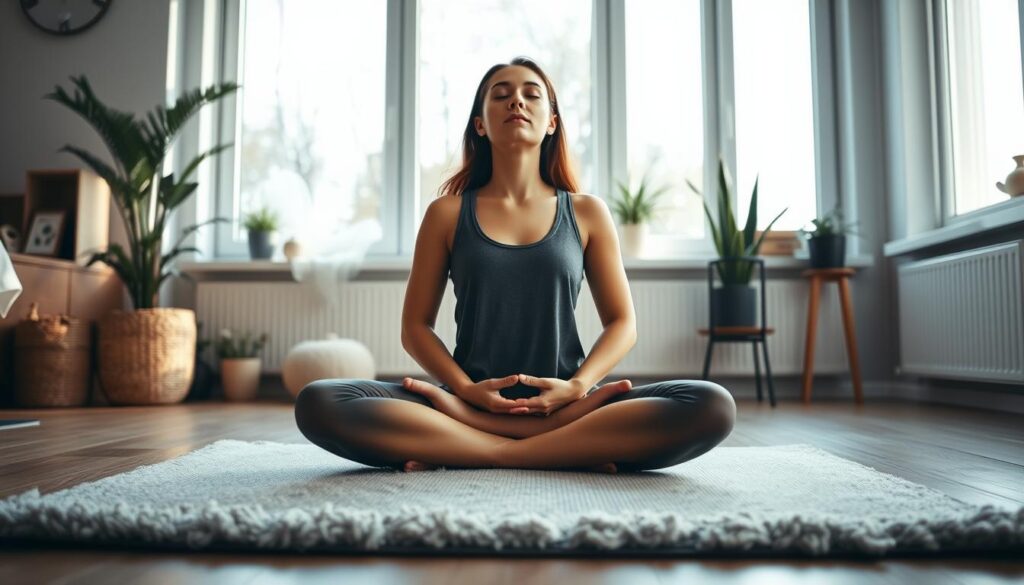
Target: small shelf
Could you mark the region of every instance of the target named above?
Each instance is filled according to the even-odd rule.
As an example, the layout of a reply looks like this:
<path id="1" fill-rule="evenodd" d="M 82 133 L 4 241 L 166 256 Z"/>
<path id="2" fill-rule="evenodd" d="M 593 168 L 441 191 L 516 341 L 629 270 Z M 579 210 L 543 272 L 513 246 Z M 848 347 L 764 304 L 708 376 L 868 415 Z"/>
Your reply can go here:
<path id="1" fill-rule="evenodd" d="M 102 263 L 97 263 L 87 267 L 77 263 L 71 260 L 31 254 L 17 253 L 12 252 L 8 254 L 13 263 L 22 263 L 51 268 L 70 268 L 79 271 L 83 271 L 103 273 L 108 273 L 114 271 L 111 267 Z"/>

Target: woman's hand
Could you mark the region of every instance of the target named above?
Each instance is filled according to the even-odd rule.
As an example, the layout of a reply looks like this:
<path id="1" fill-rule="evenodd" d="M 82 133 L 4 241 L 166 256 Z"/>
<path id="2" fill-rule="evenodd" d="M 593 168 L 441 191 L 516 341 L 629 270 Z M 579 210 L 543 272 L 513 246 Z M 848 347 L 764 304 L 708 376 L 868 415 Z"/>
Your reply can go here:
<path id="1" fill-rule="evenodd" d="M 427 398 L 436 409 L 452 418 L 465 422 L 475 409 L 469 404 L 457 396 L 429 382 L 406 377 L 403 381 L 403 388 Z"/>
<path id="2" fill-rule="evenodd" d="M 513 375 L 502 378 L 493 378 L 484 380 L 453 390 L 458 397 L 467 402 L 486 412 L 502 414 L 512 414 L 511 409 L 519 406 L 516 401 L 500 396 L 499 391 L 503 388 L 514 386 L 518 381 L 518 375 Z"/>
<path id="3" fill-rule="evenodd" d="M 514 414 L 537 414 L 546 416 L 568 404 L 576 401 L 586 396 L 588 390 L 579 380 L 564 380 L 557 378 L 537 377 L 520 374 L 517 379 L 520 383 L 538 388 L 542 394 L 537 397 L 516 399 L 516 407 L 509 411 Z"/>
<path id="4" fill-rule="evenodd" d="M 406 377 L 403 381 L 403 388 L 427 398 L 436 409 L 456 420 L 483 431 L 512 438 L 523 438 L 550 431 L 570 423 L 599 408 L 620 394 L 627 392 L 631 389 L 631 381 L 623 380 L 605 385 L 564 407 L 557 410 L 550 416 L 505 416 L 483 412 L 451 393 L 431 383 Z"/>

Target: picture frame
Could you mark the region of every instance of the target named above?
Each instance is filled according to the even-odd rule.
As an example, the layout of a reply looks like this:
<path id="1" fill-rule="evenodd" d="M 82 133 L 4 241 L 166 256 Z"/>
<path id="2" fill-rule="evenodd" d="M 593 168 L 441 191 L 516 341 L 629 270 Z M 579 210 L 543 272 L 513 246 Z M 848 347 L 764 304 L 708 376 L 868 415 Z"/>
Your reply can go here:
<path id="1" fill-rule="evenodd" d="M 21 251 L 21 235 L 17 227 L 11 224 L 5 224 L 0 227 L 0 238 L 6 251 L 9 253 L 17 253 Z"/>
<path id="2" fill-rule="evenodd" d="M 66 211 L 37 211 L 33 216 L 27 238 L 24 243 L 23 253 L 48 256 L 56 256 L 64 231 L 64 222 L 66 215 Z"/>

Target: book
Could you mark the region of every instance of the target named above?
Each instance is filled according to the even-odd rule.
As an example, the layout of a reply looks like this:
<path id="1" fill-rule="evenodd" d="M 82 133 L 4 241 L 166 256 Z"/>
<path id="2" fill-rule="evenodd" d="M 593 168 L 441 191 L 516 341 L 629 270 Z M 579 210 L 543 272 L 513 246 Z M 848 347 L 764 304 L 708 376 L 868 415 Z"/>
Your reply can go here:
<path id="1" fill-rule="evenodd" d="M 10 429 L 22 427 L 37 426 L 41 425 L 39 419 L 0 419 L 0 430 Z"/>

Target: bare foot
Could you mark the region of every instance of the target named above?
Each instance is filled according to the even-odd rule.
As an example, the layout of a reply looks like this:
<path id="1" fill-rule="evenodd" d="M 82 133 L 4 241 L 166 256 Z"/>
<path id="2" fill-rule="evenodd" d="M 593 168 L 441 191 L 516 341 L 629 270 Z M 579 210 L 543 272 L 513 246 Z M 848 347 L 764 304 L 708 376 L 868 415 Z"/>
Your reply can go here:
<path id="1" fill-rule="evenodd" d="M 437 469 L 440 465 L 429 464 L 413 460 L 405 461 L 404 468 L 404 472 L 424 471 Z M 602 473 L 613 474 L 617 473 L 617 466 L 613 463 L 607 463 L 588 467 L 574 468 L 570 468 L 570 470 L 581 470 L 598 472 Z"/>
<path id="2" fill-rule="evenodd" d="M 437 469 L 439 466 L 437 465 L 429 464 L 413 460 L 405 461 L 404 468 L 404 472 L 409 472 L 431 470 Z"/>

